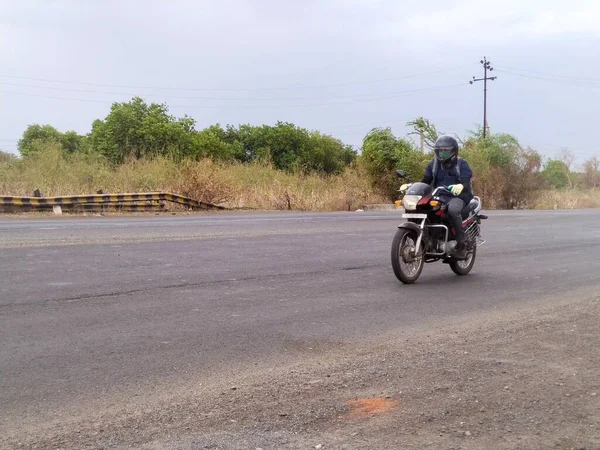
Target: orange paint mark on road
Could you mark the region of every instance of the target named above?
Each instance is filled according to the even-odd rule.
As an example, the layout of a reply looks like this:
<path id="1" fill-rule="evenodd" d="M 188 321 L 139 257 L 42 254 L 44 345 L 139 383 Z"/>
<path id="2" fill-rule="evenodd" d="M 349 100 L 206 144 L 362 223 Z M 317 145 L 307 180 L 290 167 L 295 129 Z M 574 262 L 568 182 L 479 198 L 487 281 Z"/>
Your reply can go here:
<path id="1" fill-rule="evenodd" d="M 351 409 L 347 415 L 350 418 L 359 418 L 372 415 L 383 414 L 393 409 L 398 405 L 398 401 L 392 399 L 380 398 L 367 398 L 361 399 L 351 400 L 347 402 Z"/>

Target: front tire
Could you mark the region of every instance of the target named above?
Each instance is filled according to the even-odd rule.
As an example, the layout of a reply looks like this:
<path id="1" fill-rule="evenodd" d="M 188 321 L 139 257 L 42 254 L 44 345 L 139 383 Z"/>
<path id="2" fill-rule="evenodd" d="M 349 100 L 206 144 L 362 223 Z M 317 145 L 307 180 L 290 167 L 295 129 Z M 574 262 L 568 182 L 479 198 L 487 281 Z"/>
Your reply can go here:
<path id="1" fill-rule="evenodd" d="M 418 238 L 417 232 L 413 230 L 402 229 L 398 229 L 394 238 L 392 245 L 391 257 L 393 270 L 397 278 L 404 284 L 411 284 L 417 281 L 423 269 L 424 263 L 423 253 L 415 250 L 415 245 Z"/>
<path id="2" fill-rule="evenodd" d="M 477 246 L 474 244 L 472 248 L 469 252 L 466 260 L 463 261 L 451 260 L 449 264 L 452 271 L 456 274 L 460 276 L 465 276 L 469 274 L 473 268 L 475 263 L 476 256 L 477 250 Z"/>

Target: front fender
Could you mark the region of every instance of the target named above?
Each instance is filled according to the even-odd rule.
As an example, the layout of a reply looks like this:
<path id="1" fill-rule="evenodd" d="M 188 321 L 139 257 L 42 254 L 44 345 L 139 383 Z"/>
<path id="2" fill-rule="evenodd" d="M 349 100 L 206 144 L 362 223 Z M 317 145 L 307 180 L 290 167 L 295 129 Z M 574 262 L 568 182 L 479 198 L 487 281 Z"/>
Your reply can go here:
<path id="1" fill-rule="evenodd" d="M 400 229 L 406 229 L 414 231 L 418 233 L 419 234 L 423 231 L 420 226 L 413 222 L 404 222 L 397 227 Z"/>
<path id="2" fill-rule="evenodd" d="M 408 222 L 408 221 L 403 223 L 398 226 L 399 229 L 405 229 L 410 230 L 416 232 L 419 237 L 423 240 L 428 241 L 429 239 L 427 228 L 422 228 L 417 224 L 413 222 Z"/>
<path id="3" fill-rule="evenodd" d="M 429 240 L 428 234 L 426 228 L 422 228 L 414 222 L 404 222 L 397 227 L 400 229 L 404 229 L 412 231 L 416 233 L 418 237 L 416 243 L 416 248 L 419 249 L 424 241 L 426 244 Z M 427 244 L 424 245 L 427 247 Z"/>

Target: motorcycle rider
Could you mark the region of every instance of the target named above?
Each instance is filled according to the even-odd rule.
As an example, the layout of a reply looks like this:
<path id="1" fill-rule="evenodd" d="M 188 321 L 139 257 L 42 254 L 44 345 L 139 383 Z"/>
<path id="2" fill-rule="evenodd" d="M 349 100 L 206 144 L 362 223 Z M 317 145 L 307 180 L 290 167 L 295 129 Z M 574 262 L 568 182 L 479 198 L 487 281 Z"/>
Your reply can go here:
<path id="1" fill-rule="evenodd" d="M 463 159 L 458 157 L 459 149 L 458 141 L 452 136 L 444 135 L 437 139 L 434 146 L 435 157 L 427 167 L 422 182 L 430 185 L 434 188 L 441 187 L 446 187 L 455 195 L 443 199 L 447 204 L 447 215 L 455 231 L 457 244 L 452 256 L 458 260 L 465 260 L 467 256 L 467 237 L 462 225 L 462 210 L 473 198 L 471 182 L 472 176 L 472 171 L 468 163 Z M 405 192 L 410 185 L 406 184 L 399 189 Z"/>

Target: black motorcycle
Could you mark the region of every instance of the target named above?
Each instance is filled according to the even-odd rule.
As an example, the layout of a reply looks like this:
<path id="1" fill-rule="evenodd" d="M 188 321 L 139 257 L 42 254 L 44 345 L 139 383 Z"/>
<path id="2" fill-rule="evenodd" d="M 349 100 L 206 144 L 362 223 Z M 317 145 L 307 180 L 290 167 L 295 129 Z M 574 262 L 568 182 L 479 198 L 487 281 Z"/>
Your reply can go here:
<path id="1" fill-rule="evenodd" d="M 391 255 L 393 269 L 396 276 L 400 281 L 406 284 L 411 284 L 417 281 L 423 269 L 425 263 L 432 263 L 440 260 L 449 265 L 453 272 L 461 276 L 467 275 L 473 268 L 477 252 L 477 247 L 486 242 L 481 238 L 480 229 L 481 220 L 488 218 L 481 213 L 482 203 L 479 197 L 475 196 L 462 212 L 463 224 L 468 239 L 467 246 L 467 257 L 463 261 L 453 258 L 453 252 L 456 246 L 455 231 L 449 221 L 446 212 L 447 204 L 444 200 L 455 196 L 445 187 L 433 188 L 425 183 L 419 182 L 411 185 L 401 200 L 395 203 L 403 205 L 405 212 L 402 217 L 407 220 L 399 226 L 393 241 Z M 405 171 L 399 170 L 395 172 L 399 178 L 406 178 Z"/>

